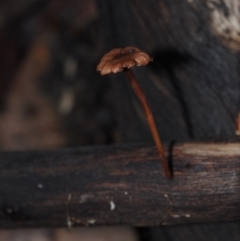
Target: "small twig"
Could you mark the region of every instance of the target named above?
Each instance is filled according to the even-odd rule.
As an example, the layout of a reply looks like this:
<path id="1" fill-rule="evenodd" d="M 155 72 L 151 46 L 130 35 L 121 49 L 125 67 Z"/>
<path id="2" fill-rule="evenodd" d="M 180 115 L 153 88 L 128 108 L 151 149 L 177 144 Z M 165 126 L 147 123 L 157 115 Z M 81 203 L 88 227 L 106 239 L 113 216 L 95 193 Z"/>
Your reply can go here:
<path id="1" fill-rule="evenodd" d="M 164 197 L 168 199 L 170 206 L 167 212 L 163 217 L 160 222 L 159 225 L 163 225 L 163 223 L 169 216 L 173 210 L 173 203 L 171 199 L 168 194 L 164 194 Z"/>

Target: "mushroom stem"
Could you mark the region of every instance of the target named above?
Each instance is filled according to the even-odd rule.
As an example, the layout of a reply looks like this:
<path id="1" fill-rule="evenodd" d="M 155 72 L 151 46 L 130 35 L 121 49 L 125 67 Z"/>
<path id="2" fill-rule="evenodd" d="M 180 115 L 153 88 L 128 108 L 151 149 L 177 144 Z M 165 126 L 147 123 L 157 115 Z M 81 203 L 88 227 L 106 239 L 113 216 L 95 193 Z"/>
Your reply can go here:
<path id="1" fill-rule="evenodd" d="M 157 129 L 152 112 L 150 108 L 144 93 L 143 92 L 135 77 L 133 73 L 130 69 L 124 69 L 124 71 L 132 87 L 140 102 L 142 106 L 149 125 L 152 135 L 159 153 L 161 158 L 162 163 L 166 176 L 170 179 L 172 179 L 172 172 L 171 172 L 169 167 L 168 162 L 165 156 L 161 140 L 159 135 Z"/>

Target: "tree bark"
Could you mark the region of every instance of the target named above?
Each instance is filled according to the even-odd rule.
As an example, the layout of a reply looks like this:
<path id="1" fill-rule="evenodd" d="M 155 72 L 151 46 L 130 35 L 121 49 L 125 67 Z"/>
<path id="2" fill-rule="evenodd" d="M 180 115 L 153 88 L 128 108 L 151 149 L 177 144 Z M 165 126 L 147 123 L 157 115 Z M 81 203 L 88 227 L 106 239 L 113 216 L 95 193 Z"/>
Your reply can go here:
<path id="1" fill-rule="evenodd" d="M 173 168 L 174 180 L 168 180 L 165 176 L 155 147 L 143 145 L 126 145 L 84 148 L 55 151 L 11 152 L 0 153 L 0 228 L 37 227 L 69 227 L 83 225 L 110 225 L 121 224 L 139 226 L 171 225 L 189 223 L 240 220 L 240 143 L 171 143 L 165 146 L 165 152 Z"/>

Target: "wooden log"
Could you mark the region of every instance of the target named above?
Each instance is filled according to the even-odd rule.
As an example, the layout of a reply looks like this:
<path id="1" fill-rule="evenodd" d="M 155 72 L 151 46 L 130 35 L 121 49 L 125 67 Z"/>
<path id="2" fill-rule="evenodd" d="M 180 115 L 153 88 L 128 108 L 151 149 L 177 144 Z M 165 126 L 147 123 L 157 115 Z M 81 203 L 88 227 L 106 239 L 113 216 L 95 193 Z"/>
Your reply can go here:
<path id="1" fill-rule="evenodd" d="M 39 227 L 69 227 L 83 225 L 110 225 L 121 224 L 139 226 L 171 225 L 189 223 L 240 220 L 240 143 L 171 143 L 165 146 L 165 152 L 173 166 L 174 179 L 170 181 L 164 175 L 156 148 L 152 146 L 140 145 L 126 145 L 95 147 L 90 147 L 52 151 L 10 152 L 0 153 L 0 228 Z"/>

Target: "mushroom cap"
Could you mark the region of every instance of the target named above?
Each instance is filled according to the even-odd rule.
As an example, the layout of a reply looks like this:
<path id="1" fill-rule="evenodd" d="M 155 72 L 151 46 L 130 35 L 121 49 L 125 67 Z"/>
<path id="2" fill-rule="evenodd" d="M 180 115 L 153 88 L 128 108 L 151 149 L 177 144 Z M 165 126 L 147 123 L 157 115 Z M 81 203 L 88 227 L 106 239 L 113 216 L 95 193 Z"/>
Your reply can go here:
<path id="1" fill-rule="evenodd" d="M 117 73 L 121 71 L 125 68 L 130 68 L 134 66 L 136 66 L 147 65 L 152 59 L 148 54 L 135 47 L 128 47 L 124 48 L 117 48 L 112 50 L 103 56 L 98 65 L 96 69 L 102 75 L 113 73 Z"/>

